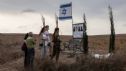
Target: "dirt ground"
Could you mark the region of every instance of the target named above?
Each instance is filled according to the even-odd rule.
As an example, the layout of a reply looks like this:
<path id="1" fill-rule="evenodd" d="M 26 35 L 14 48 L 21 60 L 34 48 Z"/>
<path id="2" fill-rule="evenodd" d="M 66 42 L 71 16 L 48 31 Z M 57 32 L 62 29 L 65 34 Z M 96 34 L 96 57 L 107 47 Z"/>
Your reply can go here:
<path id="1" fill-rule="evenodd" d="M 24 70 L 23 63 L 24 59 L 23 61 L 24 57 L 22 57 L 17 59 L 4 63 L 6 64 L 0 65 L 0 71 L 23 71 Z M 65 53 L 61 52 L 59 60 L 60 63 L 67 63 L 65 64 L 70 63 L 68 64 L 73 63 L 74 63 L 76 59 L 75 57 L 71 57 L 71 59 L 67 53 Z M 41 60 L 41 51 L 37 49 L 36 48 L 35 59 L 36 60 L 37 59 Z M 55 59 L 52 60 L 55 61 Z M 22 53 L 23 55 L 23 52 Z M 35 62 L 36 62 L 37 61 L 35 61 Z"/>
<path id="2" fill-rule="evenodd" d="M 24 35 L 22 34 L 0 34 L 0 71 L 22 71 L 24 70 L 23 63 L 23 53 L 20 48 L 22 44 Z M 89 41 L 90 53 L 98 53 L 103 54 L 108 52 L 109 38 L 108 36 L 89 36 Z M 76 56 L 74 57 L 70 57 L 70 53 L 61 52 L 59 62 L 67 64 L 68 62 L 68 64 L 76 62 Z M 126 35 L 117 35 L 116 40 L 116 50 L 120 49 L 118 48 L 122 48 L 126 47 L 126 43 L 125 45 L 126 39 Z M 42 60 L 41 59 L 41 52 L 38 48 L 38 46 L 36 46 L 35 60 L 38 59 Z M 63 36 L 63 38 L 65 38 L 68 36 Z M 38 39 L 37 35 L 36 37 L 35 35 L 36 39 Z M 66 40 L 66 39 L 63 41 L 67 41 L 70 39 Z M 53 61 L 55 61 L 54 59 Z"/>

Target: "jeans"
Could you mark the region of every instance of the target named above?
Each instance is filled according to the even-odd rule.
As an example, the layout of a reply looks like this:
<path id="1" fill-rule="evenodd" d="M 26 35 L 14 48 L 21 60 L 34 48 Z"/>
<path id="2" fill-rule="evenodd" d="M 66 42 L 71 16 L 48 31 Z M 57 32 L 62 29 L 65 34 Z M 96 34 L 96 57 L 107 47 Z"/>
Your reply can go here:
<path id="1" fill-rule="evenodd" d="M 41 48 L 42 52 L 42 60 L 46 58 L 48 50 L 48 47 L 46 46 L 44 46 Z"/>
<path id="2" fill-rule="evenodd" d="M 33 68 L 34 57 L 35 53 L 34 48 L 28 48 L 27 51 L 27 58 L 28 66 Z"/>

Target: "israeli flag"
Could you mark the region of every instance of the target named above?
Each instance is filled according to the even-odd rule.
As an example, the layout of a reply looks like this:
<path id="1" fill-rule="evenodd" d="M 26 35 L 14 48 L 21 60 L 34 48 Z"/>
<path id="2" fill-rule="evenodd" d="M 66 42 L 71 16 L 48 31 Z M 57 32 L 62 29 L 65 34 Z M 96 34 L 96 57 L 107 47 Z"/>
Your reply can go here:
<path id="1" fill-rule="evenodd" d="M 72 3 L 67 3 L 69 4 L 64 4 L 60 6 L 59 19 L 61 20 L 68 19 L 72 19 Z"/>

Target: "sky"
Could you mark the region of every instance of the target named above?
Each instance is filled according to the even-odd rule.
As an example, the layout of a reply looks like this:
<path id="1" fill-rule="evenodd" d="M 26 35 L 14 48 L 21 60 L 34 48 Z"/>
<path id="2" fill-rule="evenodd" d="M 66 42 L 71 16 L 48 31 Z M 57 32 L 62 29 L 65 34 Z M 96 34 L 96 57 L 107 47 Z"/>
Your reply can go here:
<path id="1" fill-rule="evenodd" d="M 38 34 L 39 33 L 42 26 L 42 22 L 41 18 L 42 14 L 45 18 L 46 25 L 49 25 L 50 27 L 50 28 L 49 32 L 52 33 L 54 32 L 55 24 L 55 14 L 59 15 L 59 8 L 61 4 L 69 3 L 72 2 L 72 6 L 73 10 L 72 9 L 73 17 L 73 23 L 82 23 L 83 21 L 83 16 L 84 12 L 86 14 L 87 26 L 87 31 L 88 35 L 97 35 L 110 34 L 110 23 L 109 16 L 108 5 L 112 5 L 111 6 L 113 9 L 114 22 L 115 26 L 115 30 L 116 34 L 124 34 L 126 33 L 125 29 L 126 31 L 126 0 L 0 0 L 0 33 L 26 33 L 31 31 L 32 32 L 36 34 Z M 72 35 L 72 20 L 68 20 L 60 21 L 59 19 L 59 23 L 60 33 L 62 35 Z"/>

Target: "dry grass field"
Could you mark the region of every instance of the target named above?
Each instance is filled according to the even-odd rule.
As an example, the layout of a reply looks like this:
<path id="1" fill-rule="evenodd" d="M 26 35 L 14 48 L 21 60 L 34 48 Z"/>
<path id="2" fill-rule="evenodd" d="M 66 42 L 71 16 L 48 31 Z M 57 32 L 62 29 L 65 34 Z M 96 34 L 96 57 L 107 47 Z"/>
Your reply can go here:
<path id="1" fill-rule="evenodd" d="M 126 35 L 124 34 L 118 34 L 120 35 L 116 35 L 116 50 L 115 55 L 114 55 L 108 59 L 95 59 L 89 56 L 86 56 L 82 54 L 79 55 L 79 59 L 77 62 L 75 57 L 71 58 L 69 58 L 68 59 L 67 54 L 61 53 L 60 60 L 57 68 L 57 64 L 53 61 L 51 61 L 47 59 L 48 60 L 44 62 L 46 63 L 42 63 L 40 59 L 40 50 L 38 50 L 38 35 L 35 35 L 37 45 L 36 46 L 35 64 L 34 67 L 35 71 L 126 71 L 126 53 L 125 55 L 126 49 Z M 24 34 L 0 34 L 0 71 L 24 71 L 23 64 L 23 55 L 24 55 L 22 51 L 21 50 L 21 46 L 23 42 L 23 40 Z M 109 40 L 109 36 L 105 35 L 99 35 L 97 36 L 89 36 L 89 49 L 93 51 L 94 51 L 94 53 L 104 52 L 108 52 Z M 63 42 L 67 41 L 73 38 L 70 36 L 61 36 Z"/>

